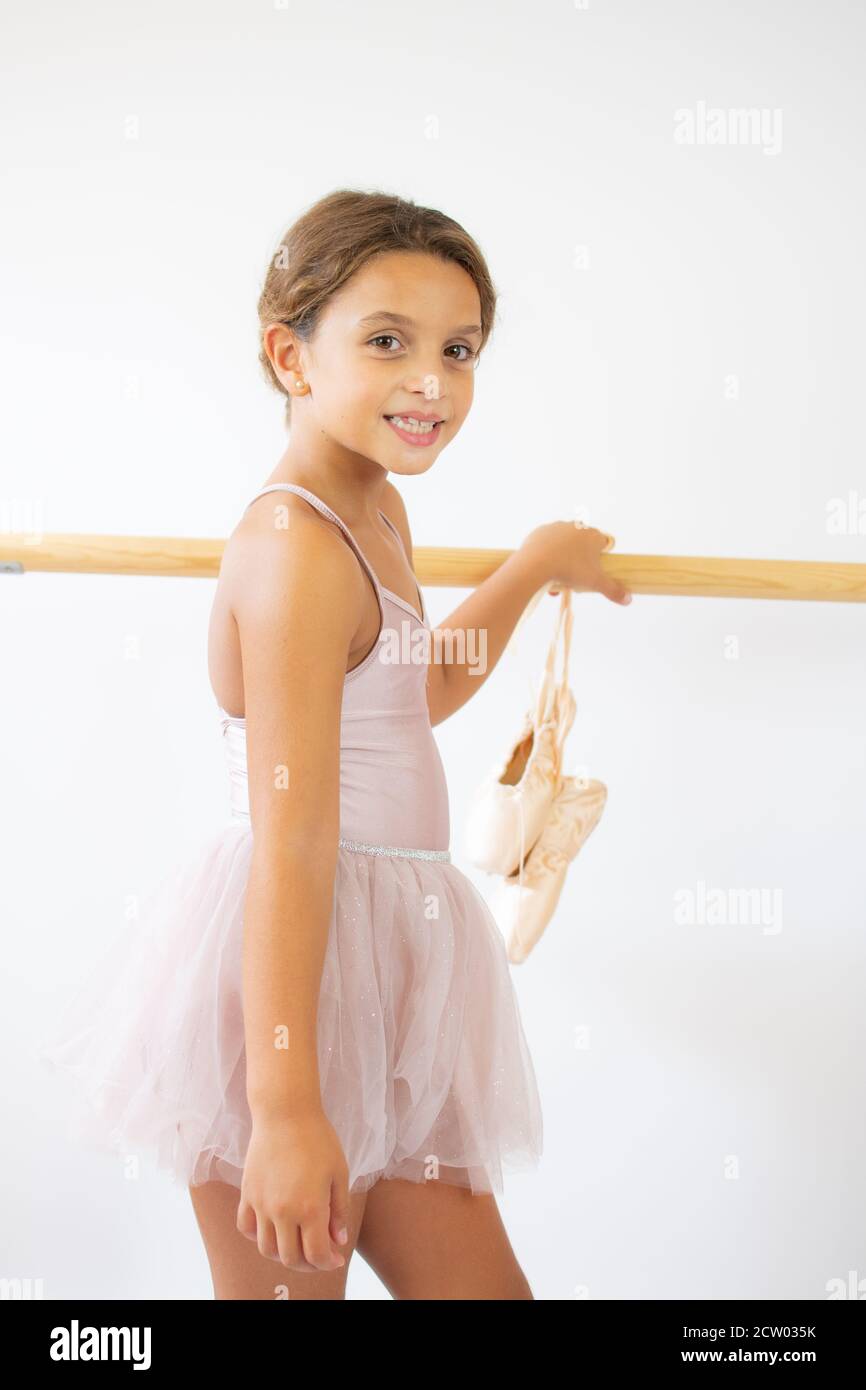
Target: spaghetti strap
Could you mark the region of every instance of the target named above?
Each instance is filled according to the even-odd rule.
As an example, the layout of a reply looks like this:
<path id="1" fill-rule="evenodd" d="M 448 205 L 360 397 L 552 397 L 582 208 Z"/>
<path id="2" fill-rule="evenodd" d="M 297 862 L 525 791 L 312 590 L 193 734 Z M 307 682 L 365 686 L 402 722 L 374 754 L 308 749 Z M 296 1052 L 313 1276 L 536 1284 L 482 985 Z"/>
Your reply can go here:
<path id="1" fill-rule="evenodd" d="M 383 625 L 385 620 L 384 607 L 382 597 L 383 588 L 373 568 L 349 529 L 342 519 L 317 496 L 303 486 L 289 483 L 275 483 L 265 487 L 247 504 L 247 508 L 263 494 L 277 490 L 288 490 L 300 495 L 340 527 L 363 567 L 370 577 L 374 587 L 379 605 Z"/>
<path id="2" fill-rule="evenodd" d="M 360 562 L 369 575 L 374 586 L 382 615 L 382 626 L 384 626 L 385 616 L 382 595 L 387 595 L 395 599 L 403 607 L 413 611 L 408 603 L 393 591 L 381 584 L 375 571 L 344 521 L 316 495 L 301 485 L 286 483 L 276 483 L 267 486 L 252 498 L 247 508 L 263 494 L 277 490 L 288 490 L 299 494 L 340 527 L 357 556 Z M 415 583 L 421 615 L 421 622 L 426 625 L 429 621 L 423 592 L 416 578 Z M 402 537 L 394 524 L 380 508 L 380 515 L 398 539 L 405 555 L 406 549 Z"/>
<path id="3" fill-rule="evenodd" d="M 386 514 L 385 512 L 378 508 L 379 514 L 400 541 L 402 546 L 403 544 L 402 537 L 394 524 Z M 404 550 L 405 552 L 405 546 L 403 546 Z"/>
<path id="4" fill-rule="evenodd" d="M 406 557 L 411 569 L 412 565 L 411 557 L 406 550 L 402 535 L 384 511 L 379 508 L 379 514 L 386 523 L 397 538 Z M 423 591 L 415 578 L 415 585 L 421 611 L 421 619 L 424 624 L 428 624 L 428 616 Z"/>

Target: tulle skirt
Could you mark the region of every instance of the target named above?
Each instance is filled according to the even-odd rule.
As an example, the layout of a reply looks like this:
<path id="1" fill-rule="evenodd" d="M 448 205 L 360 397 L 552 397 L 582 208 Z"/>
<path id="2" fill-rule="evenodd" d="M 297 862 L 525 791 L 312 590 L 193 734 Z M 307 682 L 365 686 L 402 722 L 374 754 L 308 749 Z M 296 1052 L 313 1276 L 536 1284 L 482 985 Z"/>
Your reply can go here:
<path id="1" fill-rule="evenodd" d="M 542 1117 L 534 1069 L 523 1030 L 503 940 L 486 902 L 467 877 L 450 861 L 367 853 L 339 847 L 331 918 L 318 1003 L 318 1055 L 322 1103 L 347 1158 L 350 1191 L 365 1191 L 381 1178 L 448 1181 L 480 1192 L 503 1191 L 503 1172 L 534 1168 L 542 1152 Z M 183 1185 L 198 1185 L 214 1178 L 239 1187 L 252 1126 L 246 1091 L 242 980 L 243 911 L 253 843 L 250 825 L 233 821 L 172 867 L 145 902 L 139 918 L 94 966 L 36 1052 L 42 1064 L 67 1076 L 78 1097 L 69 1135 L 74 1141 L 127 1156 L 149 1153 Z"/>

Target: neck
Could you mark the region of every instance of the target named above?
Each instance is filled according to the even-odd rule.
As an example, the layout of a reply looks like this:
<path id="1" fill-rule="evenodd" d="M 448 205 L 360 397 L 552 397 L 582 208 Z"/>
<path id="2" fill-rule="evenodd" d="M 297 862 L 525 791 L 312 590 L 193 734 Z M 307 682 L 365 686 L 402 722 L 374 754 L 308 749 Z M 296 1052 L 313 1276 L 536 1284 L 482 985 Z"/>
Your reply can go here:
<path id="1" fill-rule="evenodd" d="M 384 467 L 367 458 L 337 446 L 319 445 L 315 452 L 294 442 L 290 442 L 267 483 L 288 482 L 303 487 L 317 496 L 342 518 L 352 530 L 354 524 L 375 519 L 384 499 L 388 473 Z"/>

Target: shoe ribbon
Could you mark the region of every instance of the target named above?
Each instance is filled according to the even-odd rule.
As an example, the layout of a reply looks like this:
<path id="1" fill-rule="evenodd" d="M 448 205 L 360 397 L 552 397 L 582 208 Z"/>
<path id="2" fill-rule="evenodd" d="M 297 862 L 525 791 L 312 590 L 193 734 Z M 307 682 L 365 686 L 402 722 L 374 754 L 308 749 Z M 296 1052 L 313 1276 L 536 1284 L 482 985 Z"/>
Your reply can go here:
<path id="1" fill-rule="evenodd" d="M 533 718 L 534 738 L 544 724 L 553 720 L 557 728 L 553 749 L 554 801 L 562 786 L 562 763 L 565 739 L 570 729 L 576 710 L 576 703 L 569 684 L 569 664 L 573 616 L 571 606 L 571 590 L 563 589 L 560 594 L 560 605 L 556 629 L 548 651 Z M 526 837 L 524 799 L 519 797 L 520 827 L 520 857 L 518 873 L 518 904 L 514 932 L 519 940 L 522 901 L 525 842 Z M 554 685 L 555 658 L 562 635 L 562 671 L 559 681 Z M 535 606 L 544 590 L 535 595 L 523 617 Z"/>

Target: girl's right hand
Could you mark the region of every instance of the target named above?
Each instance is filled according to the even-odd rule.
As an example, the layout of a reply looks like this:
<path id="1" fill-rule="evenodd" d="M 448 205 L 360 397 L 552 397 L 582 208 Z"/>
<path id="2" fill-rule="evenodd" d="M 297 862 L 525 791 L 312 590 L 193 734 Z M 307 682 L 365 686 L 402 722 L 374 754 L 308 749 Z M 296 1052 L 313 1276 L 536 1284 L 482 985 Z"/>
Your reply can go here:
<path id="1" fill-rule="evenodd" d="M 341 1232 L 346 1230 L 349 1213 L 348 1166 L 336 1132 L 321 1108 L 298 1115 L 254 1119 L 244 1167 L 236 1224 L 240 1233 L 257 1242 L 260 1253 L 296 1271 L 312 1272 L 332 1271 L 347 1263 L 337 1248 Z"/>

